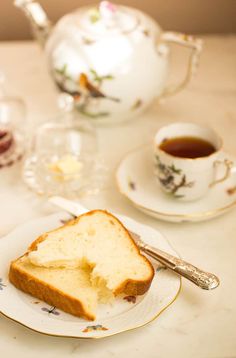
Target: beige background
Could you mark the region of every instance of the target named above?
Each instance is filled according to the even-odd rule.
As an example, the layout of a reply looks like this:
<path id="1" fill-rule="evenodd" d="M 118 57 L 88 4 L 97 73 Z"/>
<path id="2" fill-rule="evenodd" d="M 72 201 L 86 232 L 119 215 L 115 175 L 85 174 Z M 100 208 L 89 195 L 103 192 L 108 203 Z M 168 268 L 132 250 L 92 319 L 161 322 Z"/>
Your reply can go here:
<path id="1" fill-rule="evenodd" d="M 123 0 L 114 2 L 137 7 L 145 11 L 158 20 L 162 27 L 167 30 L 185 31 L 191 33 L 229 33 L 236 32 L 236 0 Z M 13 6 L 13 0 L 0 0 L 0 40 L 12 40 L 29 39 L 31 35 L 28 22 L 20 11 Z M 47 12 L 50 18 L 55 21 L 64 14 L 82 5 L 88 4 L 96 2 L 96 0 L 89 1 L 81 0 L 39 0 Z"/>

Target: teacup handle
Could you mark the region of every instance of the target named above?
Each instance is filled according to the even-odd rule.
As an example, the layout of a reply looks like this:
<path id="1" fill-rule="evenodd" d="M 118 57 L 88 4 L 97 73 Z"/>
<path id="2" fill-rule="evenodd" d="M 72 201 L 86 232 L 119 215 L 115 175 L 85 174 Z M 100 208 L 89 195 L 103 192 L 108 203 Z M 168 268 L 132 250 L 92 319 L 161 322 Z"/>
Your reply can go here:
<path id="1" fill-rule="evenodd" d="M 198 38 L 194 38 L 193 36 L 175 32 L 162 32 L 160 40 L 163 42 L 179 44 L 180 45 L 191 49 L 191 53 L 189 59 L 187 70 L 186 74 L 184 78 L 180 83 L 176 85 L 172 85 L 165 88 L 162 93 L 159 97 L 160 98 L 166 97 L 174 94 L 182 90 L 188 83 L 196 72 L 198 66 L 200 54 L 202 50 L 202 40 Z"/>
<path id="2" fill-rule="evenodd" d="M 213 165 L 214 165 L 214 168 L 216 168 L 220 165 L 224 165 L 225 167 L 225 172 L 222 178 L 216 179 L 214 179 L 212 183 L 208 186 L 212 187 L 219 183 L 223 182 L 224 181 L 229 177 L 231 173 L 231 169 L 233 166 L 233 162 L 227 159 L 223 160 L 225 161 L 217 160 L 215 161 Z"/>

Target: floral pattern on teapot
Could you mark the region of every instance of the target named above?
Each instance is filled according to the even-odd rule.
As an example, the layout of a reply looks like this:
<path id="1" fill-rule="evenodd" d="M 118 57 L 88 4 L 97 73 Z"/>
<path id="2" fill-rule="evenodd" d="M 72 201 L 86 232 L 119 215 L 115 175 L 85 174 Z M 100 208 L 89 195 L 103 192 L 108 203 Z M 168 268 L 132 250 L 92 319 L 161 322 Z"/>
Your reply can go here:
<path id="1" fill-rule="evenodd" d="M 104 81 L 113 80 L 115 77 L 110 74 L 100 76 L 94 69 L 90 68 L 88 74 L 80 73 L 76 79 L 75 79 L 67 73 L 67 64 L 64 64 L 62 68 L 56 68 L 54 73 L 56 83 L 58 87 L 61 91 L 66 92 L 70 94 L 74 97 L 75 105 L 80 112 L 85 115 L 89 117 L 94 118 L 102 116 L 108 116 L 110 112 L 90 112 L 89 109 L 92 101 L 95 107 L 99 99 L 107 99 L 116 102 L 120 102 L 120 99 L 108 95 L 102 92 L 101 88 L 104 82 Z M 73 88 L 73 90 L 68 90 L 68 87 Z"/>

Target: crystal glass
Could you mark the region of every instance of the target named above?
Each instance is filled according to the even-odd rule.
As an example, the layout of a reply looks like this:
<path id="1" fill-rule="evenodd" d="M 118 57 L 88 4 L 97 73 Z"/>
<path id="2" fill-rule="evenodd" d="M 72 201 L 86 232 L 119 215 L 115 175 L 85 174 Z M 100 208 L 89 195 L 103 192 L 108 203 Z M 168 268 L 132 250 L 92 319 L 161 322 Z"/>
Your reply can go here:
<path id="1" fill-rule="evenodd" d="M 92 125 L 82 118 L 78 118 L 78 114 L 73 111 L 69 111 L 51 121 L 40 126 L 37 130 L 31 145 L 31 150 L 25 161 L 23 173 L 24 180 L 31 189 L 41 194 L 50 195 L 61 195 L 74 198 L 97 192 L 100 188 L 103 180 L 105 170 L 99 159 L 97 152 L 97 143 L 96 132 Z"/>

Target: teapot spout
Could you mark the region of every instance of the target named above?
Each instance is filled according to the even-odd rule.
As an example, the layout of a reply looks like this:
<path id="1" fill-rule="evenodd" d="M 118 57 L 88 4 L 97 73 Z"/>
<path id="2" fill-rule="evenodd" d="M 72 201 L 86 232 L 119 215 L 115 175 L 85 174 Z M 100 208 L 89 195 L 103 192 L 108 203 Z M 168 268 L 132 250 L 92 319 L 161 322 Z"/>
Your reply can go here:
<path id="1" fill-rule="evenodd" d="M 29 20 L 31 24 L 32 29 L 34 36 L 43 48 L 44 46 L 51 30 L 51 23 L 48 18 L 43 8 L 42 8 L 40 4 L 33 0 L 15 0 L 14 3 L 15 6 L 18 7 L 23 10 L 23 11 Z"/>

